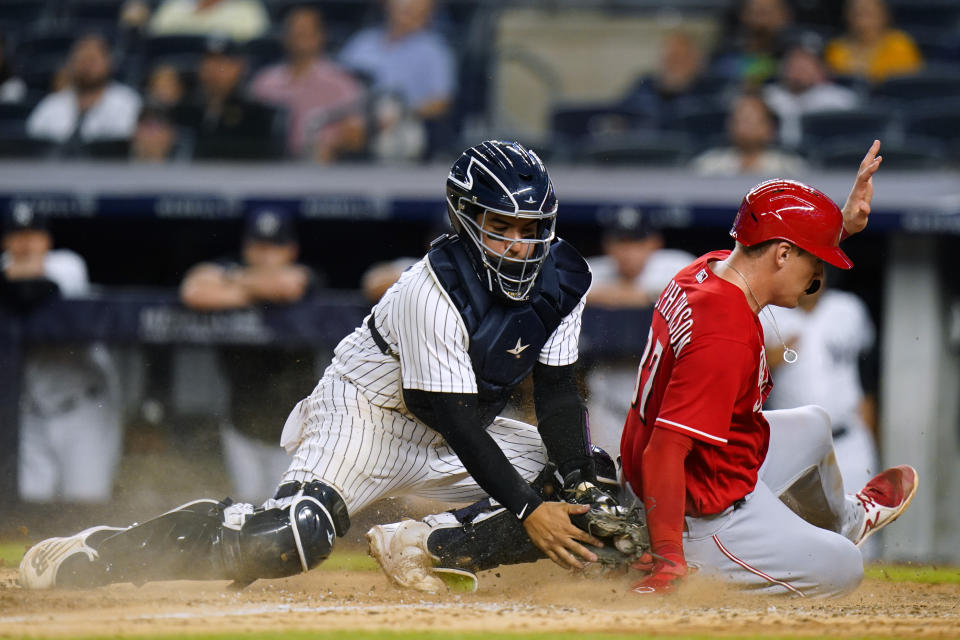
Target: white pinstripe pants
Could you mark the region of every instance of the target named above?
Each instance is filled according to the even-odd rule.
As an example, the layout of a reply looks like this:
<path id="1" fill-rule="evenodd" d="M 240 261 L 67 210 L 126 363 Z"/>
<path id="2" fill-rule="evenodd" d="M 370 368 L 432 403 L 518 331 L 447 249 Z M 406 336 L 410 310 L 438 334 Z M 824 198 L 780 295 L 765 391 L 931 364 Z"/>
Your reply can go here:
<path id="1" fill-rule="evenodd" d="M 347 381 L 324 378 L 312 394 L 296 406 L 284 430 L 284 441 L 288 440 L 290 420 L 299 425 L 299 443 L 293 453 L 293 461 L 279 482 L 320 480 L 338 490 L 351 515 L 384 497 L 410 495 L 448 502 L 467 503 L 482 499 L 487 495 L 470 476 L 457 456 L 438 433 L 397 411 L 384 409 L 370 403 L 357 387 Z M 498 416 L 487 430 L 522 477 L 529 482 L 535 479 L 546 463 L 546 451 L 535 426 Z M 268 500 L 266 507 L 285 506 L 283 501 Z"/>

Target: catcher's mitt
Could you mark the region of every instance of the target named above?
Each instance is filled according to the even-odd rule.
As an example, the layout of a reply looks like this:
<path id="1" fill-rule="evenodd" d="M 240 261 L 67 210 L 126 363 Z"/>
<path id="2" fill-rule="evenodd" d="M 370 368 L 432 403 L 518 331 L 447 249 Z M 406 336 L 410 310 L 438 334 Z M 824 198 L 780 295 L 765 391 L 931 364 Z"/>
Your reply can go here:
<path id="1" fill-rule="evenodd" d="M 577 526 L 604 542 L 604 546 L 599 548 L 587 545 L 598 557 L 600 566 L 605 569 L 623 568 L 637 560 L 650 551 L 649 535 L 642 508 L 627 508 L 619 505 L 614 497 L 590 482 L 579 482 L 563 490 L 566 501 L 578 504 L 587 504 L 592 508 L 586 513 L 571 516 L 571 521 Z"/>

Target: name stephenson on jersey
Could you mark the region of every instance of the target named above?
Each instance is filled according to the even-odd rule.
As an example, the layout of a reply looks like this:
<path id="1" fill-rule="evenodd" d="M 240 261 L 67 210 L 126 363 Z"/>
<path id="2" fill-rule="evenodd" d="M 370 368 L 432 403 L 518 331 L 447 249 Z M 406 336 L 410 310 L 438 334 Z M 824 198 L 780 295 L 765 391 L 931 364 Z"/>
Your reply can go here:
<path id="1" fill-rule="evenodd" d="M 469 338 L 463 319 L 432 271 L 425 256 L 404 272 L 372 310 L 376 328 L 396 357 L 381 352 L 367 325 L 369 316 L 335 348 L 333 361 L 324 374 L 324 378 L 343 378 L 355 385 L 371 403 L 385 409 L 407 412 L 403 406 L 401 387 L 426 391 L 452 393 L 477 393 L 477 383 L 468 352 Z M 537 361 L 550 366 L 564 366 L 577 361 L 580 328 L 584 303 L 582 298 L 575 309 L 565 317 L 541 350 Z M 527 342 L 518 334 L 516 350 Z"/>

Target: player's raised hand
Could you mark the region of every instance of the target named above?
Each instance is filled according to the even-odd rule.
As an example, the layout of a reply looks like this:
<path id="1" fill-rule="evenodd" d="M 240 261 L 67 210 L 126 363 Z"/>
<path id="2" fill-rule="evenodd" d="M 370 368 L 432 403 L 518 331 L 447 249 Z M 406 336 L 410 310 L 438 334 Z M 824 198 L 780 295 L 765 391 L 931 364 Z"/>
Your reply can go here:
<path id="1" fill-rule="evenodd" d="M 871 209 L 871 203 L 873 195 L 873 185 L 872 178 L 878 169 L 883 159 L 879 154 L 881 144 L 880 140 L 875 140 L 861 162 L 855 182 L 842 209 L 844 222 L 844 236 L 848 236 L 861 231 L 866 227 Z"/>
<path id="2" fill-rule="evenodd" d="M 531 541 L 553 561 L 564 568 L 583 569 L 583 564 L 578 558 L 594 563 L 598 560 L 597 556 L 578 542 L 578 540 L 599 547 L 603 546 L 602 542 L 573 524 L 570 519 L 570 514 L 582 514 L 590 510 L 589 505 L 579 505 L 562 502 L 543 502 L 522 522 Z"/>

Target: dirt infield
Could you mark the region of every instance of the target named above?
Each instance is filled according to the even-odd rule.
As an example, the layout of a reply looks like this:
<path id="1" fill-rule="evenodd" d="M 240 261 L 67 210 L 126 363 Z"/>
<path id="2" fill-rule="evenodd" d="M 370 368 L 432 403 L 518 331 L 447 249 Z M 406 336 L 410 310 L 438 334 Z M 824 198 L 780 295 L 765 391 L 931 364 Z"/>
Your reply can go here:
<path id="1" fill-rule="evenodd" d="M 318 570 L 292 579 L 258 581 L 241 592 L 228 591 L 226 582 L 178 582 L 149 584 L 139 588 L 123 584 L 87 591 L 30 592 L 16 586 L 14 569 L 0 568 L 0 637 L 37 636 L 67 637 L 97 634 L 136 635 L 142 634 L 263 631 L 355 629 L 359 630 L 502 631 L 565 631 L 667 634 L 715 634 L 721 636 L 873 637 L 960 638 L 960 584 L 894 583 L 868 579 L 853 596 L 831 601 L 746 597 L 694 578 L 676 596 L 643 598 L 625 592 L 631 581 L 623 576 L 588 579 L 567 574 L 544 560 L 538 564 L 506 568 L 483 574 L 478 593 L 425 596 L 392 588 L 378 572 Z"/>

